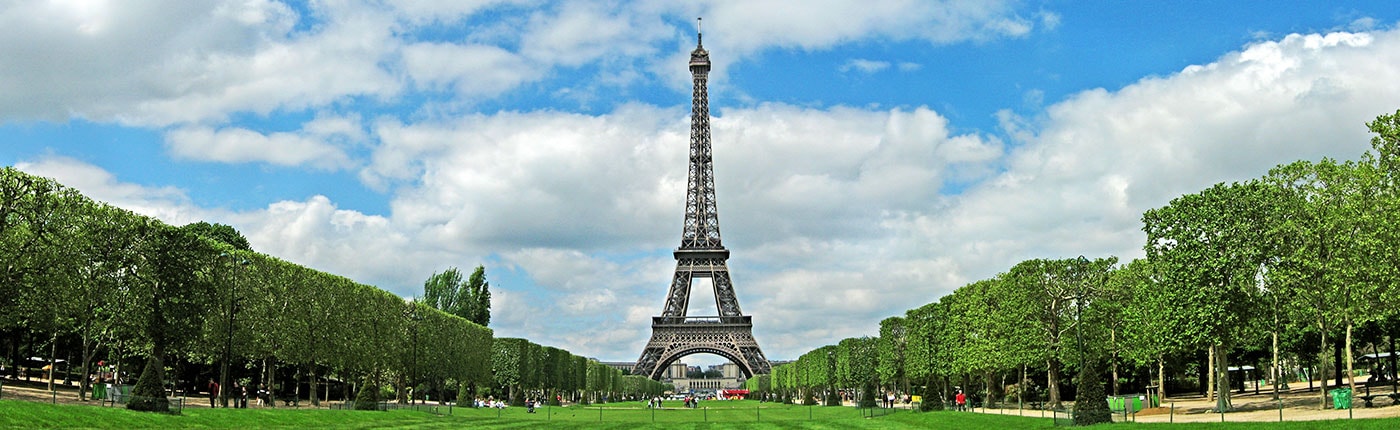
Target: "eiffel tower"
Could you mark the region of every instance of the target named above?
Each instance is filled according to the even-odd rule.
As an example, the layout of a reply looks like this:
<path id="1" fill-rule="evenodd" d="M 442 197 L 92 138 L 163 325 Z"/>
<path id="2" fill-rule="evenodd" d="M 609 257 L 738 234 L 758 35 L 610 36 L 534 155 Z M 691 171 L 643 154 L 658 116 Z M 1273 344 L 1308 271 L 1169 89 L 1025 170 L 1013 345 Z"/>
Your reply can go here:
<path id="1" fill-rule="evenodd" d="M 770 365 L 752 334 L 751 316 L 743 315 L 734 292 L 727 266 L 729 251 L 722 245 L 718 221 L 710 137 L 707 79 L 711 67 L 708 55 L 697 33 L 697 47 L 691 54 L 689 66 L 693 79 L 692 127 L 690 141 L 688 181 L 683 234 L 680 247 L 673 253 L 677 263 L 661 316 L 653 317 L 652 336 L 633 369 L 633 373 L 659 380 L 671 363 L 684 356 L 700 353 L 708 353 L 723 357 L 737 364 L 746 377 L 769 373 Z M 687 316 L 692 280 L 700 277 L 711 278 L 719 316 Z"/>

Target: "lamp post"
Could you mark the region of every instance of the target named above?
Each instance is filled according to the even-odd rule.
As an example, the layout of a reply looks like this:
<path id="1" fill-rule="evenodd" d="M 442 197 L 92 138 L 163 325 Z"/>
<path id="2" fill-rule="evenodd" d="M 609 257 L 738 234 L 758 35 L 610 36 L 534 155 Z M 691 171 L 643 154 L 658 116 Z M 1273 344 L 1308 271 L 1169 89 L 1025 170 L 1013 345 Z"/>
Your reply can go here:
<path id="1" fill-rule="evenodd" d="M 248 261 L 239 259 L 228 253 L 221 253 L 219 257 L 228 257 L 234 260 L 233 268 L 230 270 L 231 280 L 229 291 L 229 297 L 227 310 L 228 322 L 226 333 L 226 342 L 221 367 L 221 371 L 219 391 L 220 403 L 224 408 L 228 408 L 229 378 L 229 368 L 231 357 L 231 347 L 235 315 L 236 290 L 237 272 L 238 266 L 248 264 Z"/>
<path id="2" fill-rule="evenodd" d="M 1085 256 L 1080 255 L 1077 260 L 1079 267 L 1079 280 L 1076 297 L 1076 311 L 1075 315 L 1076 321 L 1076 332 L 1079 361 L 1079 366 L 1084 367 L 1084 347 L 1082 335 L 1082 316 L 1081 316 L 1084 297 L 1085 276 L 1088 271 L 1089 261 Z"/>
<path id="3" fill-rule="evenodd" d="M 412 339 L 412 359 L 409 384 L 410 388 L 410 405 L 416 404 L 416 388 L 418 376 L 417 372 L 418 356 L 417 352 L 418 340 L 418 324 L 424 318 L 420 314 L 416 303 L 416 299 L 410 299 L 408 302 L 409 309 L 407 315 L 410 322 L 410 327 Z"/>

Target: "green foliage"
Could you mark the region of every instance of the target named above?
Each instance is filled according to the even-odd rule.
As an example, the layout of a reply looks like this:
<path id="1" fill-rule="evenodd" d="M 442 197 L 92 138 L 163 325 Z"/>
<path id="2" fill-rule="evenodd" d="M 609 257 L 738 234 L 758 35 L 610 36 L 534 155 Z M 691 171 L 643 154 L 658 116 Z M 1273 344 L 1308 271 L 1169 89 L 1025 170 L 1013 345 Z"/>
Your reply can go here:
<path id="1" fill-rule="evenodd" d="M 354 402 L 354 410 L 377 410 L 378 406 L 380 389 L 370 378 L 366 378 L 359 388 L 359 391 L 356 396 Z"/>
<path id="2" fill-rule="evenodd" d="M 890 386 L 896 386 L 903 382 L 907 385 L 905 377 L 905 352 L 908 344 L 907 331 L 904 317 L 895 316 L 881 320 L 878 341 L 876 348 L 876 372 L 881 383 Z"/>
<path id="3" fill-rule="evenodd" d="M 472 302 L 470 315 L 467 319 L 484 327 L 489 326 L 491 305 L 490 301 L 491 295 L 489 289 L 489 281 L 487 283 L 483 265 L 475 268 L 466 285 L 466 289 L 470 294 Z"/>
<path id="4" fill-rule="evenodd" d="M 922 400 L 920 404 L 920 410 L 925 412 L 934 411 L 940 411 L 945 409 L 940 391 L 934 385 L 930 385 L 925 387 L 921 396 Z"/>
<path id="5" fill-rule="evenodd" d="M 1108 405 L 1102 380 L 1099 375 L 1103 371 L 1095 361 L 1095 365 L 1081 366 L 1081 370 L 1077 379 L 1077 391 L 1078 395 L 1074 403 L 1073 414 L 1075 425 L 1081 426 L 1108 423 L 1112 423 L 1112 415 Z"/>
<path id="6" fill-rule="evenodd" d="M 136 384 L 132 390 L 132 400 L 127 403 L 126 407 L 131 410 L 166 413 L 170 412 L 169 405 L 169 400 L 166 396 L 163 384 L 164 379 L 163 362 L 159 357 L 153 356 L 147 359 L 146 364 Z"/>
<path id="7" fill-rule="evenodd" d="M 872 408 L 877 407 L 881 393 L 877 388 L 874 379 L 867 379 L 861 386 L 861 391 L 859 401 L 859 407 L 864 408 Z"/>
<path id="8" fill-rule="evenodd" d="M 227 225 L 201 221 L 183 226 L 181 228 L 198 236 L 221 243 L 235 250 L 248 251 L 252 251 L 250 244 L 242 234 L 232 227 Z"/>
<path id="9" fill-rule="evenodd" d="M 428 306 L 465 319 L 482 326 L 488 326 L 490 318 L 490 299 L 489 284 L 485 279 L 484 266 L 477 266 L 469 278 L 464 280 L 460 271 L 455 266 L 441 273 L 435 273 L 424 283 L 424 301 Z"/>
<path id="10" fill-rule="evenodd" d="M 21 326 L 44 333 L 43 339 L 71 333 L 81 340 L 83 365 L 98 351 L 106 350 L 110 360 L 137 355 L 163 360 L 173 356 L 186 363 L 213 364 L 220 360 L 231 331 L 234 365 L 251 360 L 296 367 L 306 371 L 361 375 L 407 370 L 411 353 L 407 333 L 416 328 L 420 336 L 417 355 L 422 359 L 419 376 L 425 386 L 442 387 L 447 380 L 489 384 L 492 332 L 483 326 L 433 310 L 423 310 L 421 319 L 409 325 L 403 299 L 380 289 L 247 250 L 240 235 L 230 227 L 200 222 L 177 229 L 154 219 L 92 201 L 52 181 L 7 168 L 0 169 L 0 273 L 0 329 Z M 229 326 L 230 309 L 235 323 Z"/>

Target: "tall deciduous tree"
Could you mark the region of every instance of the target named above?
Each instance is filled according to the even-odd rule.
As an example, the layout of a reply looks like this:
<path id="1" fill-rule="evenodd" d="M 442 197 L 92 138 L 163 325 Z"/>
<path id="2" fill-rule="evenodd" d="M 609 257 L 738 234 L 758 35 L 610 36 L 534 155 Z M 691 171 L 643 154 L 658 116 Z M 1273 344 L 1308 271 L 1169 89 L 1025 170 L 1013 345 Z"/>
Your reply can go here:
<path id="1" fill-rule="evenodd" d="M 1161 265 L 1173 318 L 1163 322 L 1163 336 L 1184 348 L 1211 348 L 1216 358 L 1214 368 L 1219 395 L 1218 410 L 1231 410 L 1228 362 L 1229 353 L 1246 333 L 1256 329 L 1259 304 L 1255 278 L 1258 266 L 1269 257 L 1261 245 L 1266 242 L 1265 231 L 1271 222 L 1272 188 L 1256 181 L 1246 183 L 1218 184 L 1202 192 L 1173 199 L 1168 206 L 1148 211 L 1143 218 L 1147 235 L 1146 253 L 1149 259 Z"/>
<path id="2" fill-rule="evenodd" d="M 454 266 L 442 272 L 433 274 L 425 281 L 423 303 L 430 307 L 470 320 L 471 304 L 470 290 L 466 289 L 462 274 Z"/>
<path id="3" fill-rule="evenodd" d="M 491 311 L 491 295 L 489 289 L 489 283 L 486 279 L 484 266 L 478 265 L 467 280 L 466 288 L 470 293 L 471 304 L 470 307 L 470 315 L 467 319 L 484 327 L 489 326 Z"/>
<path id="4" fill-rule="evenodd" d="M 904 317 L 895 316 L 887 318 L 881 321 L 877 347 L 877 371 L 880 382 L 886 386 L 908 392 L 909 384 L 905 372 L 907 337 Z"/>
<path id="5" fill-rule="evenodd" d="M 201 221 L 183 226 L 182 228 L 199 236 L 225 244 L 234 249 L 245 251 L 253 251 L 247 239 L 233 227 L 222 224 Z"/>
<path id="6" fill-rule="evenodd" d="M 490 315 L 490 293 L 484 267 L 479 265 L 465 281 L 460 271 L 454 267 L 448 269 L 441 273 L 435 273 L 424 283 L 424 304 L 483 326 L 489 325 Z"/>

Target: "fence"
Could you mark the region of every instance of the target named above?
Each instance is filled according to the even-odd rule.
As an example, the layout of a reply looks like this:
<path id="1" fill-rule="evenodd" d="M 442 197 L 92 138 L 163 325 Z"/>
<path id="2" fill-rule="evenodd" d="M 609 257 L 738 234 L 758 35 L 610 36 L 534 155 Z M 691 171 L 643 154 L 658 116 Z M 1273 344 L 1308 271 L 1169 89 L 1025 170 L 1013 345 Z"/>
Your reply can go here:
<path id="1" fill-rule="evenodd" d="M 605 406 L 537 406 L 532 413 L 526 407 L 490 408 L 458 407 L 452 404 L 401 404 L 390 402 L 377 402 L 375 410 L 412 410 L 432 414 L 520 420 L 591 422 L 674 423 L 831 421 L 876 417 L 909 411 L 901 408 L 855 408 L 847 406 L 839 407 L 765 404 L 743 405 L 729 405 L 717 400 L 718 407 L 703 406 L 692 408 L 650 408 L 613 405 Z M 354 401 L 325 406 L 330 409 L 351 410 L 355 407 Z"/>

